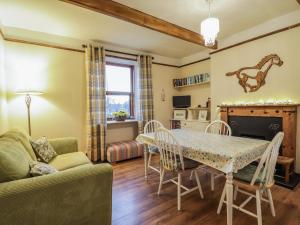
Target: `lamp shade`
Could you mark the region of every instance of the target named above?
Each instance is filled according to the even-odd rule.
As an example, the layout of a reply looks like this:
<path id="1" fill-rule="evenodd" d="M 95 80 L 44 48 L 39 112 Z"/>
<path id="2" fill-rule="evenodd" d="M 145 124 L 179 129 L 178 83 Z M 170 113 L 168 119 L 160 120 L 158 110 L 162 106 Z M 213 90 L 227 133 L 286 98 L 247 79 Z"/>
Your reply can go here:
<path id="1" fill-rule="evenodd" d="M 205 45 L 208 46 L 213 46 L 215 43 L 216 38 L 218 33 L 219 33 L 219 22 L 218 18 L 210 17 L 201 22 L 201 34 L 203 37 L 205 41 Z"/>

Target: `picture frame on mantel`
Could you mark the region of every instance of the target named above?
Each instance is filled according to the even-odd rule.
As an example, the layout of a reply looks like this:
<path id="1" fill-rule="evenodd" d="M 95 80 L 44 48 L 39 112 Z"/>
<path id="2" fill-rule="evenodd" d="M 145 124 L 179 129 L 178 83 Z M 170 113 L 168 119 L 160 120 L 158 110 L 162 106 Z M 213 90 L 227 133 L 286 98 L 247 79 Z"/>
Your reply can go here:
<path id="1" fill-rule="evenodd" d="M 173 113 L 173 118 L 177 120 L 185 120 L 186 118 L 186 110 L 182 110 L 178 109 L 180 110 L 175 110 L 173 111 L 174 115 Z"/>
<path id="2" fill-rule="evenodd" d="M 198 120 L 201 121 L 207 121 L 208 110 L 206 109 L 201 109 L 200 111 L 199 109 L 199 113 Z"/>

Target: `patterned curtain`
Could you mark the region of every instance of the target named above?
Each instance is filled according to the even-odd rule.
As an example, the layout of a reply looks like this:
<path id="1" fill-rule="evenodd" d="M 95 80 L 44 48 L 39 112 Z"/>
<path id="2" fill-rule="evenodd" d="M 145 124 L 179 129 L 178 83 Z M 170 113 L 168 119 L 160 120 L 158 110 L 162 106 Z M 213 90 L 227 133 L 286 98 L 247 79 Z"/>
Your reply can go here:
<path id="1" fill-rule="evenodd" d="M 136 113 L 137 111 L 137 119 L 139 122 L 139 133 L 142 133 L 144 124 L 149 121 L 153 119 L 154 115 L 153 110 L 153 100 L 152 79 L 152 56 L 149 56 L 143 55 L 139 57 L 138 61 L 139 65 L 139 70 L 137 80 L 137 102 L 136 107 L 137 105 Z"/>
<path id="2" fill-rule="evenodd" d="M 106 133 L 106 108 L 105 103 L 106 99 L 105 82 L 105 51 L 101 46 L 96 46 L 88 45 L 85 51 L 86 70 L 87 90 L 87 152 L 90 159 L 95 162 L 101 160 L 99 161 L 104 161 L 106 158 L 106 145 L 105 141 Z"/>

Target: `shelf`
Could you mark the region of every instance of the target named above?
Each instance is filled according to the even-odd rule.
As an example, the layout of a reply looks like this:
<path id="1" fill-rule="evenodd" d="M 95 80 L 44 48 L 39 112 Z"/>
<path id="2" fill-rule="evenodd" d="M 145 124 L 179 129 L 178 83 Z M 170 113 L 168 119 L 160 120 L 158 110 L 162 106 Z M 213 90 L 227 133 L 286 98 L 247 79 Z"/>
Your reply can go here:
<path id="1" fill-rule="evenodd" d="M 187 108 L 173 108 L 173 110 L 208 110 L 208 108 L 204 107 L 191 107 Z"/>
<path id="2" fill-rule="evenodd" d="M 199 85 L 209 84 L 210 82 L 210 74 L 208 73 L 202 73 L 200 74 L 192 75 L 185 77 L 173 79 L 173 87 L 177 89 L 179 88 L 188 87 Z"/>
<path id="3" fill-rule="evenodd" d="M 191 107 L 186 109 L 190 110 L 208 110 L 208 108 L 204 107 Z"/>
<path id="4" fill-rule="evenodd" d="M 211 121 L 207 120 L 203 120 L 191 119 L 170 119 L 170 121 L 179 121 L 194 122 L 208 123 Z"/>
<path id="5" fill-rule="evenodd" d="M 180 89 L 181 88 L 193 86 L 200 85 L 208 84 L 211 82 L 209 81 L 205 81 L 207 82 L 203 82 L 186 85 L 177 86 L 173 87 L 176 89 Z"/>
<path id="6" fill-rule="evenodd" d="M 107 125 L 118 124 L 126 124 L 131 123 L 135 123 L 139 122 L 136 120 L 131 119 L 123 121 L 110 120 L 112 121 L 107 121 Z"/>

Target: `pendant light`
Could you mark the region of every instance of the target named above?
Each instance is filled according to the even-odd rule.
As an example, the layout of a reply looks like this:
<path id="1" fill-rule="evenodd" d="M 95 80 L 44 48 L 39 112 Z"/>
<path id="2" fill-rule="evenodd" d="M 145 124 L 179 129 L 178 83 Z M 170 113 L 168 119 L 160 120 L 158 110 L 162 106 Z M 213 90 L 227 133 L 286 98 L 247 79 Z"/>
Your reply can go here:
<path id="1" fill-rule="evenodd" d="M 209 46 L 207 47 L 213 46 L 215 45 L 215 41 L 217 37 L 217 35 L 219 31 L 219 22 L 218 18 L 212 17 L 211 16 L 211 6 L 212 0 L 205 0 L 208 2 L 209 10 L 209 14 L 208 18 L 202 21 L 201 24 L 201 34 L 203 37 L 205 41 L 205 46 Z"/>

